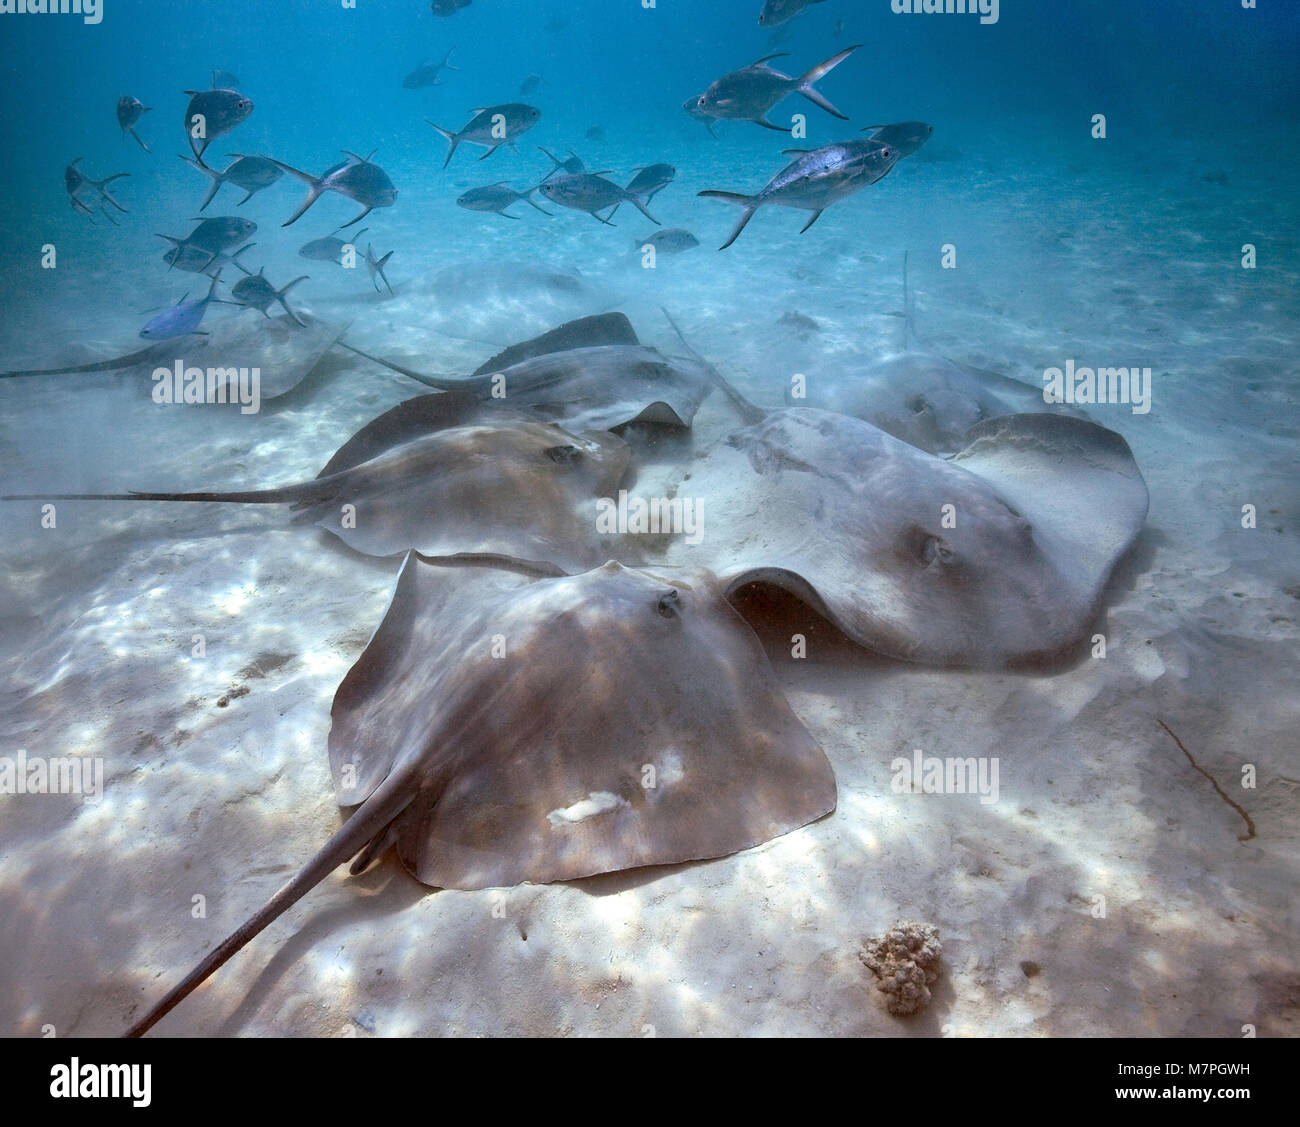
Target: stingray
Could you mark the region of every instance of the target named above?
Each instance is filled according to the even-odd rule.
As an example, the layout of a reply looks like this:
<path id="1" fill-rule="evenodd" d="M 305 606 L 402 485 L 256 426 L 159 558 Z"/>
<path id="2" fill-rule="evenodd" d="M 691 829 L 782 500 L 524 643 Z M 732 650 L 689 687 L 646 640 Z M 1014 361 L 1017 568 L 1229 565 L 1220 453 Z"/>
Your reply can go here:
<path id="1" fill-rule="evenodd" d="M 929 453 L 950 454 L 961 448 L 969 428 L 982 420 L 1021 413 L 1047 412 L 1085 418 L 1086 414 L 1070 405 L 1045 403 L 1041 389 L 992 371 L 953 362 L 922 344 L 915 332 L 905 253 L 903 269 L 903 352 L 865 364 L 851 361 L 831 373 L 816 375 L 808 381 L 806 398 L 799 400 L 786 391 L 786 405 L 818 407 L 862 418 L 898 438 Z"/>
<path id="2" fill-rule="evenodd" d="M 808 407 L 773 411 L 726 436 L 702 455 L 678 483 L 676 497 L 697 502 L 700 535 L 670 540 L 664 562 L 708 567 L 726 579 L 730 593 L 751 582 L 769 583 L 793 594 L 861 645 L 894 658 L 930 664 L 992 667 L 1058 659 L 1078 645 L 1097 615 L 1108 576 L 1141 530 L 1149 505 L 1146 486 L 1123 437 L 1085 420 L 1046 414 L 1022 414 L 980 423 L 968 430 L 963 448 L 949 461 L 921 451 L 856 418 Z"/>
<path id="3" fill-rule="evenodd" d="M 9 495 L 0 500 L 102 500 L 106 501 L 291 504 L 296 524 L 315 523 L 364 555 L 389 556 L 415 549 L 429 555 L 512 560 L 569 572 L 584 570 L 609 557 L 618 540 L 596 528 L 596 500 L 614 493 L 627 470 L 630 453 L 623 439 L 604 431 L 571 432 L 521 414 L 497 410 L 485 421 L 483 407 L 473 395 L 445 394 L 406 402 L 367 424 L 334 455 L 315 479 L 274 488 L 218 491 L 166 491 L 88 494 Z"/>
<path id="4" fill-rule="evenodd" d="M 726 601 L 716 577 L 699 570 L 637 571 L 613 562 L 580 575 L 537 579 L 498 569 L 454 570 L 411 554 L 404 563 L 385 617 L 334 696 L 329 752 L 338 803 L 357 808 L 323 848 L 255 914 L 130 1029 L 140 1036 L 268 925 L 340 865 L 355 858 L 350 871 L 357 874 L 392 845 L 405 869 L 426 886 L 468 890 L 577 879 L 612 871 L 722 857 L 783 835 L 833 811 L 836 799 L 834 775 L 822 750 L 785 703 L 757 638 Z"/>
<path id="5" fill-rule="evenodd" d="M 570 428 L 613 429 L 637 422 L 688 428 L 699 406 L 715 385 L 712 370 L 699 362 L 673 359 L 640 344 L 626 316 L 614 312 L 571 322 L 530 341 L 515 345 L 482 365 L 471 377 L 439 379 L 346 345 L 351 351 L 435 389 L 470 393 L 488 406 L 497 404 L 561 422 Z"/>
<path id="6" fill-rule="evenodd" d="M 322 321 L 304 314 L 305 327 L 299 327 L 283 316 L 267 320 L 239 315 L 214 324 L 207 337 L 193 336 L 181 343 L 176 339 L 163 340 L 136 351 L 101 361 L 55 368 L 0 373 L 0 378 L 92 373 L 140 368 L 148 374 L 158 367 L 173 367 L 179 356 L 193 366 L 205 361 L 215 366 L 235 365 L 260 368 L 260 395 L 263 400 L 274 399 L 295 387 L 316 368 L 324 354 L 336 344 L 348 325 Z"/>
<path id="7" fill-rule="evenodd" d="M 1059 659 L 1077 646 L 1098 612 L 1109 575 L 1139 534 L 1148 510 L 1148 490 L 1123 436 L 1081 418 L 1046 413 L 1018 414 L 975 424 L 950 460 L 929 454 L 858 418 L 805 406 L 765 412 L 732 390 L 728 394 L 746 422 L 699 456 L 676 482 L 676 500 L 697 502 L 695 534 L 670 539 L 663 562 L 708 567 L 727 580 L 729 594 L 750 582 L 765 582 L 790 592 L 864 647 L 905 660 L 944 665 L 998 666 Z"/>

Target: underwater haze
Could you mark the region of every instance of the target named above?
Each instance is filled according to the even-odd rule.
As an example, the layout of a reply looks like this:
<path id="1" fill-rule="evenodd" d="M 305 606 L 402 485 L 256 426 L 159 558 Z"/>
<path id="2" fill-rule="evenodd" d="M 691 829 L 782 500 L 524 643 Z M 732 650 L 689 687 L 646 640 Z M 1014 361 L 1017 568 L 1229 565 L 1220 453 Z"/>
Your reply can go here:
<path id="1" fill-rule="evenodd" d="M 106 1036 L 158 1021 L 155 1036 L 645 1035 L 1184 1036 L 1297 1035 L 1300 683 L 1300 6 L 1275 0 L 995 0 L 961 5 L 905 0 L 194 0 L 103 0 L 81 12 L 0 10 L 6 106 L 0 127 L 0 1033 Z M 347 825 L 340 805 L 373 822 L 172 1012 L 153 1008 Z M 451 656 L 449 639 L 499 634 L 512 674 Z M 639 496 L 687 523 L 647 531 L 627 514 Z M 417 597 L 412 552 L 456 563 Z M 446 760 L 411 768 L 400 756 L 433 733 Z M 612 574 L 659 601 L 622 604 L 600 584 Z M 557 595 L 568 575 L 593 591 L 576 610 Z M 438 661 L 402 649 L 435 639 Z"/>

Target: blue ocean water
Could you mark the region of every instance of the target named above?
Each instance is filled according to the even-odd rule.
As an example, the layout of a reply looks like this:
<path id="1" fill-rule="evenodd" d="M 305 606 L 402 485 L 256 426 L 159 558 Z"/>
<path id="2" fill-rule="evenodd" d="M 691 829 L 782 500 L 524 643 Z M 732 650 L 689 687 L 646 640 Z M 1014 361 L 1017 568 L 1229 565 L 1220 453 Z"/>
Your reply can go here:
<path id="1" fill-rule="evenodd" d="M 1044 678 L 912 668 L 842 646 L 804 665 L 765 635 L 785 691 L 836 767 L 841 810 L 810 846 L 788 838 L 738 872 L 702 865 L 599 899 L 513 899 L 509 914 L 533 946 L 507 950 L 470 894 L 426 907 L 410 889 L 370 884 L 388 915 L 346 886 L 327 890 L 356 962 L 318 948 L 272 984 L 264 1010 L 244 1002 L 271 945 L 176 1012 L 174 1031 L 334 1033 L 349 1023 L 384 1034 L 455 1032 L 890 1032 L 862 1012 L 851 941 L 925 907 L 954 941 L 959 1021 L 987 1033 L 1208 1035 L 1255 1011 L 1294 970 L 1281 903 L 1300 866 L 1285 848 L 1245 864 L 1199 837 L 1205 825 L 1235 844 L 1235 817 L 1181 774 L 1158 717 L 1225 780 L 1239 773 L 1243 730 L 1265 783 L 1243 802 L 1290 833 L 1294 713 L 1300 244 L 1300 5 L 1162 0 L 1002 0 L 995 23 L 967 13 L 894 13 L 889 0 L 824 0 L 773 31 L 757 25 L 762 0 L 478 0 L 443 18 L 422 1 L 102 0 L 102 18 L 0 11 L 6 111 L 0 118 L 0 371 L 86 365 L 143 348 L 139 330 L 162 309 L 207 291 L 204 275 L 168 270 L 163 254 L 197 219 L 208 181 L 184 163 L 186 90 L 206 90 L 215 67 L 232 73 L 255 109 L 205 155 L 219 169 L 237 152 L 320 173 L 354 151 L 384 168 L 398 196 L 339 235 L 390 259 L 383 293 L 366 272 L 301 258 L 298 248 L 354 219 L 361 205 L 328 193 L 288 228 L 307 187 L 289 175 L 243 204 L 228 185 L 203 214 L 257 222 L 246 264 L 279 287 L 305 273 L 289 304 L 341 325 L 354 345 L 432 374 L 466 375 L 502 348 L 586 313 L 626 311 L 645 342 L 679 351 L 666 308 L 696 348 L 759 404 L 779 406 L 795 374 L 850 391 L 876 363 L 912 354 L 904 313 L 929 352 L 1039 392 L 1044 371 L 1070 363 L 1151 368 L 1150 412 L 1097 404 L 1094 417 L 1126 439 L 1152 493 L 1147 531 L 1107 592 L 1112 658 Z M 359 556 L 266 512 L 121 510 L 69 502 L 53 537 L 5 512 L 0 753 L 105 755 L 104 807 L 22 806 L 0 834 L 17 859 L 0 889 L 5 981 L 12 1027 L 116 1033 L 271 892 L 336 826 L 325 751 L 331 695 L 385 610 L 396 564 Z M 420 390 L 403 378 L 335 349 L 292 395 L 257 415 L 157 410 L 138 371 L 0 380 L 0 492 L 245 488 L 310 478 L 362 424 Z M 864 125 L 925 121 L 934 134 L 881 180 L 834 204 L 802 235 L 810 212 L 765 206 L 725 251 L 740 211 L 699 191 L 754 194 L 801 149 L 858 138 Z M 608 225 L 538 198 L 499 217 L 456 206 L 464 191 L 502 181 L 525 191 L 552 169 L 539 145 L 626 184 L 639 166 L 668 161 L 677 176 L 648 206 L 664 228 L 688 228 L 700 245 L 645 269 L 639 249 L 655 224 L 624 203 Z M 1007 801 L 995 826 L 955 806 L 903 818 L 889 806 L 889 762 L 914 749 L 1002 757 Z M 770 115 L 798 137 L 733 120 L 708 128 L 681 108 L 719 77 L 764 57 L 795 75 L 857 44 L 817 87 L 847 122 L 793 94 Z M 495 154 L 465 143 L 445 169 L 446 143 L 425 119 L 455 131 L 479 108 L 513 102 L 537 106 L 539 123 Z M 1059 903 L 1103 885 L 1112 897 L 1163 916 L 1100 943 L 1060 916 Z M 1057 951 L 1056 1003 L 1040 1003 L 986 969 L 1043 957 Z M 109 177 L 125 213 L 70 208 L 63 171 L 75 158 L 88 178 Z M 1193 1018 L 1149 1004 L 1173 979 L 1165 960 L 1207 984 Z M 159 913 L 157 888 L 187 911 L 193 884 L 224 905 L 200 933 Z M 367 958 L 448 991 L 432 1001 L 362 977 Z M 1252 959 L 1224 960 L 1233 913 L 1261 918 Z M 134 126 L 152 153 L 121 134 L 113 110 L 126 93 L 153 107 Z M 1086 988 L 1115 965 L 1128 992 L 1105 1013 Z M 695 425 L 700 448 L 726 432 L 717 395 Z M 452 51 L 438 87 L 405 89 L 403 78 Z M 99 853 L 113 858 L 114 877 L 47 864 Z M 255 315 L 214 304 L 203 323 L 214 332 Z M 187 657 L 195 630 L 220 640 L 206 666 Z M 473 948 L 473 964 L 454 986 L 445 982 L 453 951 Z M 300 1003 L 324 980 L 337 988 L 320 1012 Z M 768 983 L 754 1007 L 736 981 Z M 1183 902 L 1189 863 L 1203 899 Z M 998 887 L 1002 867 L 1033 875 Z M 229 870 L 261 876 L 232 889 Z"/>

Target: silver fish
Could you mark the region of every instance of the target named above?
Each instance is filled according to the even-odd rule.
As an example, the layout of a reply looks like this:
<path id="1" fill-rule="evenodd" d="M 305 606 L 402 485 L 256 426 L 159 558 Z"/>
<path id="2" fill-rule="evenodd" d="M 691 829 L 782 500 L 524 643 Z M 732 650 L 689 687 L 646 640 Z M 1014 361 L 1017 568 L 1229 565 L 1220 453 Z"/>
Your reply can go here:
<path id="1" fill-rule="evenodd" d="M 123 95 L 118 101 L 116 109 L 116 115 L 124 140 L 126 132 L 130 131 L 131 135 L 146 152 L 151 152 L 148 146 L 135 132 L 134 125 L 144 113 L 150 111 L 153 107 L 146 106 L 138 99 L 128 95 Z"/>
<path id="2" fill-rule="evenodd" d="M 824 0 L 767 0 L 758 19 L 759 27 L 770 28 L 783 24 L 792 19 L 812 4 L 824 2 Z"/>
<path id="3" fill-rule="evenodd" d="M 450 65 L 449 60 L 454 49 L 449 49 L 440 63 L 430 64 L 425 60 L 416 68 L 405 77 L 402 84 L 404 89 L 417 89 L 443 85 L 437 80 L 440 74 L 444 69 L 457 70 L 461 69 Z"/>
<path id="4" fill-rule="evenodd" d="M 334 191 L 363 205 L 364 210 L 340 229 L 350 226 L 361 220 L 375 208 L 391 206 L 395 200 L 397 192 L 387 174 L 370 160 L 375 150 L 363 158 L 347 150 L 342 150 L 350 160 L 331 166 L 318 178 L 278 161 L 271 161 L 278 168 L 306 182 L 309 186 L 308 194 L 296 212 L 282 226 L 292 225 L 325 191 Z"/>
<path id="5" fill-rule="evenodd" d="M 285 297 L 291 288 L 309 277 L 304 275 L 294 279 L 278 291 L 264 277 L 264 268 L 256 274 L 249 273 L 232 287 L 231 294 L 235 304 L 259 310 L 269 318 L 268 307 L 274 302 L 278 302 L 298 325 L 305 327 L 306 323 L 298 315 L 286 302 Z"/>
<path id="6" fill-rule="evenodd" d="M 703 197 L 719 199 L 744 207 L 744 214 L 728 239 L 719 249 L 726 249 L 735 241 L 759 207 L 771 204 L 810 210 L 814 213 L 799 233 L 807 231 L 831 204 L 877 181 L 887 174 L 899 158 L 895 150 L 875 140 L 836 143 L 813 150 L 786 150 L 786 154 L 797 158 L 774 177 L 757 195 L 751 196 L 713 190 L 697 193 Z"/>
<path id="7" fill-rule="evenodd" d="M 512 219 L 519 218 L 508 214 L 506 209 L 521 200 L 548 216 L 552 214 L 541 208 L 529 197 L 539 188 L 533 187 L 522 193 L 516 191 L 506 185 L 507 181 L 500 181 L 490 185 L 472 189 L 461 196 L 456 201 L 458 205 L 468 210 L 497 213 Z"/>
<path id="8" fill-rule="evenodd" d="M 185 113 L 183 124 L 195 157 L 200 157 L 214 138 L 231 131 L 246 119 L 254 109 L 252 101 L 235 90 L 222 88 L 199 92 L 190 90 L 184 92 L 191 97 Z M 203 138 L 195 138 L 194 131 L 201 121 Z"/>
<path id="9" fill-rule="evenodd" d="M 216 252 L 198 247 L 181 240 L 164 254 L 164 260 L 170 268 L 193 273 L 208 273 L 214 268 L 220 269 L 231 263 L 243 269 L 238 260 L 240 256 L 255 247 L 257 243 L 249 243 L 230 253 Z"/>
<path id="10" fill-rule="evenodd" d="M 604 224 L 614 226 L 608 220 L 623 202 L 630 202 L 656 225 L 660 223 L 646 208 L 638 198 L 616 184 L 598 174 L 578 173 L 554 175 L 539 185 L 539 190 L 555 203 L 565 207 L 586 212 Z M 609 217 L 602 218 L 596 213 L 610 207 Z"/>
<path id="11" fill-rule="evenodd" d="M 666 163 L 658 163 L 648 166 L 644 166 L 636 170 L 636 174 L 626 187 L 628 193 L 642 199 L 648 204 L 653 200 L 654 195 L 672 182 L 676 175 L 676 168 Z"/>
<path id="12" fill-rule="evenodd" d="M 879 142 L 897 150 L 901 159 L 912 154 L 922 147 L 932 134 L 932 127 L 924 122 L 910 121 L 895 124 L 866 126 L 860 131 L 869 134 L 870 139 Z"/>
<path id="13" fill-rule="evenodd" d="M 503 144 L 510 143 L 537 123 L 540 117 L 540 110 L 533 106 L 521 103 L 509 103 L 473 110 L 475 116 L 460 130 L 455 132 L 445 129 L 426 119 L 431 126 L 451 144 L 443 168 L 448 166 L 459 144 L 465 141 L 487 147 L 489 151 L 478 159 L 485 159 Z"/>
<path id="14" fill-rule="evenodd" d="M 834 116 L 844 120 L 848 118 L 816 90 L 813 85 L 862 45 L 848 47 L 796 79 L 768 65 L 771 59 L 784 56 L 779 54 L 767 56 L 738 71 L 729 73 L 716 81 L 700 96 L 685 103 L 684 108 L 694 116 L 718 119 L 749 120 L 770 129 L 785 132 L 789 130 L 766 120 L 768 111 L 787 96 L 797 92 Z"/>
<path id="15" fill-rule="evenodd" d="M 690 232 L 684 229 L 666 229 L 656 232 L 647 238 L 636 241 L 635 249 L 640 252 L 647 244 L 653 247 L 658 254 L 679 254 L 700 245 L 698 239 Z"/>
<path id="16" fill-rule="evenodd" d="M 193 301 L 186 301 L 187 295 L 177 303 L 149 321 L 139 334 L 144 339 L 168 339 L 189 334 L 202 332 L 198 327 L 211 303 L 220 275 L 219 271 L 212 276 L 210 289 L 204 298 Z"/>
<path id="17" fill-rule="evenodd" d="M 352 235 L 350 240 L 346 242 L 333 235 L 308 242 L 299 251 L 299 255 L 312 260 L 323 261 L 330 261 L 340 265 L 344 248 L 349 245 L 355 246 L 356 242 L 367 229 L 360 229 Z"/>
<path id="18" fill-rule="evenodd" d="M 391 251 L 380 259 L 375 257 L 372 245 L 368 245 L 365 260 L 373 284 L 377 293 L 381 291 L 376 276 L 382 279 L 390 294 L 394 291 L 384 272 L 384 267 L 395 252 Z"/>
<path id="19" fill-rule="evenodd" d="M 568 158 L 562 160 L 542 146 L 538 146 L 539 151 L 543 152 L 556 165 L 543 179 L 549 179 L 558 173 L 580 173 L 585 171 L 585 164 L 571 149 Z"/>
<path id="20" fill-rule="evenodd" d="M 242 206 L 257 192 L 273 184 L 281 178 L 284 173 L 273 162 L 263 157 L 231 154 L 236 159 L 223 170 L 218 171 L 206 165 L 201 158 L 193 159 L 181 156 L 182 160 L 211 178 L 212 184 L 199 210 L 204 210 L 216 195 L 223 183 L 230 183 L 245 190 L 246 195 L 236 206 Z"/>
<path id="21" fill-rule="evenodd" d="M 99 181 L 95 181 L 84 175 L 76 166 L 82 158 L 78 157 L 65 168 L 65 186 L 70 198 L 70 205 L 94 219 L 94 213 L 81 197 L 81 193 L 87 189 L 92 189 L 98 193 L 101 212 L 111 222 L 117 225 L 110 214 L 103 208 L 103 203 L 107 202 L 122 213 L 127 213 L 127 209 L 114 199 L 107 190 L 106 186 L 116 180 L 131 175 L 127 173 L 115 174 Z"/>

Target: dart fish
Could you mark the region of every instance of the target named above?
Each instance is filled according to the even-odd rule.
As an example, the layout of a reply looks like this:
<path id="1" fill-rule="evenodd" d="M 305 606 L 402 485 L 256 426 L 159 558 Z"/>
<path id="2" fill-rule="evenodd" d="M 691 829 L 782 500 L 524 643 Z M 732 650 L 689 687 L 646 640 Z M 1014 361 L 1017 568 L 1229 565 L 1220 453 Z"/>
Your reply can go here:
<path id="1" fill-rule="evenodd" d="M 243 270 L 239 257 L 258 245 L 250 242 L 230 253 L 223 251 L 214 252 L 182 241 L 164 253 L 164 260 L 171 269 L 195 273 L 210 273 L 214 268 L 221 269 L 232 263 Z"/>
<path id="2" fill-rule="evenodd" d="M 656 163 L 636 170 L 636 174 L 626 187 L 626 191 L 631 195 L 641 199 L 647 204 L 653 201 L 653 196 L 674 180 L 677 170 L 667 163 Z"/>
<path id="3" fill-rule="evenodd" d="M 65 168 L 65 186 L 70 198 L 70 205 L 94 219 L 94 213 L 81 197 L 81 193 L 87 189 L 92 189 L 98 193 L 101 212 L 112 222 L 117 225 L 110 215 L 103 207 L 103 203 L 107 202 L 122 213 L 127 213 L 127 209 L 114 199 L 107 190 L 106 186 L 116 180 L 131 175 L 127 172 L 116 174 L 99 181 L 95 181 L 85 176 L 76 166 L 82 158 L 78 157 Z"/>
<path id="4" fill-rule="evenodd" d="M 497 213 L 512 219 L 519 218 L 508 214 L 506 209 L 521 200 L 548 216 L 553 214 L 544 210 L 530 198 L 533 192 L 537 191 L 539 187 L 533 187 L 521 193 L 507 186 L 505 180 L 487 186 L 472 189 L 461 196 L 456 201 L 458 205 L 468 210 Z"/>
<path id="5" fill-rule="evenodd" d="M 382 292 L 376 279 L 377 277 L 382 279 L 390 294 L 394 292 L 392 287 L 384 272 L 384 267 L 395 252 L 391 251 L 380 259 L 376 259 L 372 246 L 368 244 L 365 260 L 370 276 L 376 292 Z"/>
<path id="6" fill-rule="evenodd" d="M 122 132 L 123 141 L 128 130 L 141 147 L 147 152 L 151 152 L 148 146 L 138 135 L 135 131 L 134 126 L 144 113 L 150 111 L 153 107 L 145 106 L 140 100 L 128 95 L 123 95 L 117 103 L 116 112 L 117 119 Z"/>
<path id="7" fill-rule="evenodd" d="M 568 158 L 562 160 L 542 146 L 538 146 L 539 151 L 543 152 L 554 164 L 554 168 L 543 179 L 549 179 L 559 173 L 580 173 L 585 171 L 584 161 L 571 150 Z"/>
<path id="8" fill-rule="evenodd" d="M 213 139 L 231 131 L 246 119 L 254 109 L 252 101 L 233 89 L 214 89 L 201 92 L 190 90 L 184 91 L 190 98 L 183 122 L 194 156 L 200 158 Z"/>
<path id="9" fill-rule="evenodd" d="M 394 203 L 397 192 L 387 174 L 370 160 L 375 150 L 363 158 L 347 150 L 342 150 L 349 159 L 329 168 L 318 178 L 278 161 L 270 161 L 279 169 L 300 179 L 309 185 L 308 194 L 296 212 L 281 226 L 288 226 L 297 221 L 323 192 L 334 191 L 363 205 L 364 211 L 338 229 L 343 229 L 358 222 L 376 208 L 390 206 Z"/>
<path id="10" fill-rule="evenodd" d="M 585 212 L 602 223 L 613 226 L 609 219 L 623 202 L 630 202 L 656 225 L 660 224 L 636 196 L 598 174 L 577 173 L 556 175 L 541 183 L 538 190 L 558 205 Z M 609 216 L 602 218 L 597 213 L 607 207 L 611 208 Z"/>
<path id="11" fill-rule="evenodd" d="M 928 140 L 932 133 L 932 126 L 922 122 L 910 121 L 896 124 L 867 126 L 860 131 L 869 134 L 870 139 L 895 149 L 901 159 L 915 153 Z"/>
<path id="12" fill-rule="evenodd" d="M 786 154 L 796 156 L 795 160 L 775 176 L 757 195 L 751 196 L 712 190 L 698 193 L 703 197 L 720 199 L 744 207 L 744 214 L 726 242 L 718 249 L 726 249 L 735 241 L 760 206 L 771 204 L 810 210 L 814 213 L 799 233 L 807 231 L 831 204 L 877 181 L 887 174 L 898 160 L 897 151 L 876 141 L 869 140 L 836 143 L 814 150 L 786 150 Z"/>
<path id="13" fill-rule="evenodd" d="M 757 20 L 760 27 L 769 28 L 781 25 L 792 19 L 812 4 L 824 2 L 824 0 L 767 0 Z"/>
<path id="14" fill-rule="evenodd" d="M 798 78 L 787 75 L 768 65 L 771 59 L 784 56 L 771 54 L 738 71 L 729 73 L 716 81 L 698 98 L 689 100 L 683 105 L 687 112 L 698 117 L 720 119 L 749 120 L 770 129 L 785 132 L 789 130 L 768 121 L 766 115 L 770 109 L 789 95 L 796 92 L 841 120 L 848 118 L 814 88 L 814 84 L 842 62 L 858 48 L 861 44 L 848 47 Z"/>
<path id="15" fill-rule="evenodd" d="M 247 276 L 243 278 L 232 287 L 231 295 L 234 300 L 229 303 L 259 310 L 269 319 L 268 307 L 274 302 L 278 302 L 297 325 L 305 327 L 306 323 L 298 315 L 286 302 L 285 297 L 290 289 L 309 277 L 304 275 L 294 279 L 278 291 L 264 277 L 264 267 L 255 274 L 245 271 Z"/>
<path id="16" fill-rule="evenodd" d="M 333 235 L 308 242 L 299 251 L 299 255 L 312 260 L 333 262 L 341 265 L 342 256 L 346 247 L 351 246 L 355 249 L 356 240 L 369 229 L 360 229 L 352 235 L 351 241 L 346 242 Z"/>
<path id="17" fill-rule="evenodd" d="M 459 145 L 464 141 L 487 147 L 488 151 L 479 160 L 488 158 L 503 144 L 511 143 L 519 136 L 535 125 L 540 117 L 540 110 L 530 105 L 519 103 L 510 103 L 474 110 L 475 115 L 461 130 L 453 132 L 425 119 L 450 145 L 443 168 L 447 167 Z"/>
<path id="18" fill-rule="evenodd" d="M 693 234 L 684 229 L 665 229 L 636 242 L 635 249 L 642 252 L 647 245 L 653 247 L 657 254 L 679 254 L 698 246 L 699 242 Z"/>
<path id="19" fill-rule="evenodd" d="M 185 296 L 174 306 L 167 309 L 149 321 L 139 334 L 142 338 L 155 340 L 172 338 L 192 333 L 207 333 L 198 328 L 204 317 L 208 307 L 214 300 L 214 295 L 220 276 L 220 270 L 213 277 L 206 297 L 193 301 L 187 301 Z"/>
<path id="20" fill-rule="evenodd" d="M 196 271 L 206 270 L 220 253 L 245 242 L 257 230 L 257 224 L 253 221 L 237 217 L 228 216 L 201 220 L 191 233 L 182 240 L 159 232 L 158 236 L 174 244 L 173 251 L 168 252 L 169 265 L 176 266 L 187 257 L 199 262 L 196 266 L 185 265 L 180 268 Z"/>
<path id="21" fill-rule="evenodd" d="M 418 89 L 442 85 L 438 80 L 439 75 L 443 69 L 457 70 L 461 69 L 448 64 L 454 48 L 448 50 L 442 61 L 436 64 L 430 64 L 425 60 L 405 77 L 402 84 L 404 89 Z"/>
<path id="22" fill-rule="evenodd" d="M 181 155 L 181 159 L 213 180 L 209 191 L 199 210 L 204 211 L 224 183 L 230 183 L 244 190 L 247 194 L 236 204 L 241 207 L 258 191 L 270 186 L 280 179 L 284 173 L 273 162 L 264 157 L 230 154 L 236 158 L 225 170 L 218 171 L 208 166 L 201 159 L 192 159 Z"/>

